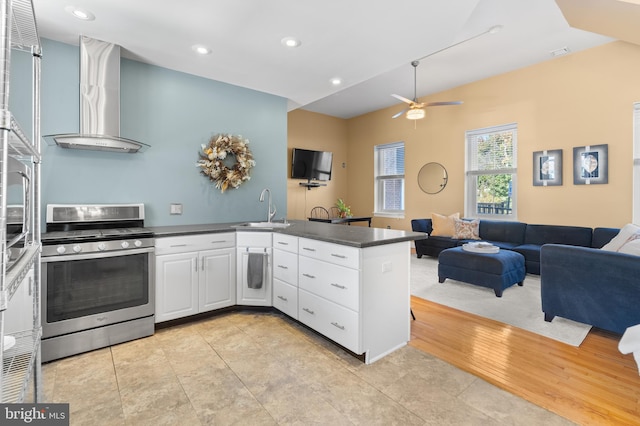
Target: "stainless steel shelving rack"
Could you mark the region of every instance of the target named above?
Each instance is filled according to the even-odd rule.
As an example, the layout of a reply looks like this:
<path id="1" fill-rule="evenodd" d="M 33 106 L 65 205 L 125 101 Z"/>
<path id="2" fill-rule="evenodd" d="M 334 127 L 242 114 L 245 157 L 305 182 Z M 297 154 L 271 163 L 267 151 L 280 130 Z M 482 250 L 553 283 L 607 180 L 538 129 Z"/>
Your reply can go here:
<path id="1" fill-rule="evenodd" d="M 30 383 L 33 378 L 33 402 L 42 402 L 40 349 L 41 330 L 40 309 L 40 254 L 41 250 L 40 233 L 40 167 L 41 161 L 40 138 L 40 84 L 41 50 L 32 0 L 0 0 L 0 210 L 0 359 L 2 363 L 0 374 L 0 402 L 7 403 L 24 402 L 30 390 Z M 28 230 L 24 242 L 25 250 L 19 260 L 9 268 L 5 254 L 7 249 L 7 157 L 13 157 L 31 167 L 31 176 Z M 9 110 L 9 96 L 11 55 L 14 50 L 29 51 L 32 56 L 32 140 L 27 137 Z M 12 302 L 12 298 L 21 285 L 32 285 L 33 295 L 32 329 L 12 334 L 16 339 L 16 345 L 4 351 L 5 312 Z"/>

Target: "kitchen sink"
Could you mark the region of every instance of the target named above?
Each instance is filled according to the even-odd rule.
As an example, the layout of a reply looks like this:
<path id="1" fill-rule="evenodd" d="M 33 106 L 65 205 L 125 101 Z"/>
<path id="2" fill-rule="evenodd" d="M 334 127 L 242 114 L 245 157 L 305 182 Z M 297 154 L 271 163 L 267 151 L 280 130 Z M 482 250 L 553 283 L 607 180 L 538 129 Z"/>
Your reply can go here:
<path id="1" fill-rule="evenodd" d="M 291 225 L 290 223 L 278 222 L 248 222 L 235 226 L 242 228 L 265 228 L 269 229 L 278 228 L 285 228 Z"/>

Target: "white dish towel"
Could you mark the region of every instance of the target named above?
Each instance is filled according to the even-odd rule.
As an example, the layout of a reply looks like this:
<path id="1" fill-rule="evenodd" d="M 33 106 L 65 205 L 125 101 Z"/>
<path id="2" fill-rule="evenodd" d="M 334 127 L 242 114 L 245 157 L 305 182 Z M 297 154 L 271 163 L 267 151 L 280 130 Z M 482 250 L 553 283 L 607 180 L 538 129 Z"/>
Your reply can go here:
<path id="1" fill-rule="evenodd" d="M 639 324 L 626 329 L 619 343 L 618 348 L 621 353 L 626 354 L 633 353 L 634 358 L 638 367 L 640 374 L 640 324 Z"/>

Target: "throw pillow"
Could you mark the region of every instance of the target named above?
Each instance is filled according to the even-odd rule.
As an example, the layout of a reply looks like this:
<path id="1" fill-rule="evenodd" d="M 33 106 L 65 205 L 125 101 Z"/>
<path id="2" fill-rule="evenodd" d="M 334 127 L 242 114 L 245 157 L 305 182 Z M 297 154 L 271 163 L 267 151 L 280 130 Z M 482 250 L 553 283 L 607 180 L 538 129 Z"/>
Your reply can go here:
<path id="1" fill-rule="evenodd" d="M 479 240 L 479 221 L 480 220 L 476 219 L 469 221 L 458 219 L 454 219 L 454 226 L 455 232 L 453 236 L 454 239 Z"/>
<path id="2" fill-rule="evenodd" d="M 433 230 L 430 235 L 433 236 L 451 237 L 455 234 L 454 219 L 459 219 L 459 214 L 458 212 L 448 216 L 432 213 L 432 224 Z"/>
<path id="3" fill-rule="evenodd" d="M 632 224 L 625 225 L 613 239 L 602 247 L 602 250 L 613 251 L 617 251 L 635 234 L 640 231 L 640 226 Z"/>
<path id="4" fill-rule="evenodd" d="M 633 255 L 640 256 L 640 235 L 636 233 L 639 237 L 628 242 L 621 247 L 618 251 L 620 253 L 632 254 Z"/>

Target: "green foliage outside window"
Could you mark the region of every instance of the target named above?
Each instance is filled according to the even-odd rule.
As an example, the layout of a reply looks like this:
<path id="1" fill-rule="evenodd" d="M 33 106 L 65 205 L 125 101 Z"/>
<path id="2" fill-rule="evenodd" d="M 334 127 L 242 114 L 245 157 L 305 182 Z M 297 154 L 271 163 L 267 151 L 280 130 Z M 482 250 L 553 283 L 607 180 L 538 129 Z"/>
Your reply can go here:
<path id="1" fill-rule="evenodd" d="M 487 171 L 496 171 L 513 168 L 513 132 L 500 132 L 477 137 L 477 158 L 478 170 Z M 477 199 L 479 213 L 508 213 L 510 208 L 512 176 L 509 172 L 509 174 L 481 174 L 477 176 Z M 490 205 L 490 211 L 486 211 Z M 499 210 L 494 211 L 495 207 Z"/>

